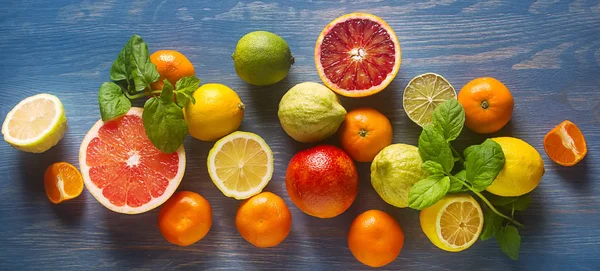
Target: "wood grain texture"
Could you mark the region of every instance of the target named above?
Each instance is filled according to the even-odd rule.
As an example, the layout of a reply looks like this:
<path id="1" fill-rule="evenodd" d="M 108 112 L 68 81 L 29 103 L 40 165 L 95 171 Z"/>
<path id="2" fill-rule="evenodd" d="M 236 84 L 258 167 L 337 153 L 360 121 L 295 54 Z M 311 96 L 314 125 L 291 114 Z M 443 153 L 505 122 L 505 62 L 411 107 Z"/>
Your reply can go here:
<path id="1" fill-rule="evenodd" d="M 382 209 L 398 219 L 406 235 L 405 246 L 398 259 L 382 270 L 501 270 L 597 270 L 600 266 L 600 197 L 600 38 L 600 0 L 478 1 L 433 0 L 419 1 L 348 0 L 336 1 L 197 1 L 169 0 L 41 1 L 25 0 L 20 1 L 0 1 L 0 60 L 0 76 L 4 81 L 0 90 L 0 116 L 4 116 L 21 99 L 40 92 L 54 93 L 64 102 L 70 129 L 58 146 L 43 154 L 27 154 L 15 150 L 5 143 L 0 144 L 0 270 L 162 270 L 181 269 L 204 270 L 364 270 L 347 249 L 346 236 L 350 223 L 355 216 L 368 209 Z M 314 68 L 313 53 L 315 40 L 324 26 L 335 17 L 353 11 L 366 11 L 384 18 L 399 36 L 403 53 L 402 67 L 394 82 L 382 93 L 363 99 L 341 99 L 345 107 L 373 106 L 381 110 L 393 122 L 395 143 L 416 144 L 420 129 L 408 119 L 402 108 L 401 92 L 412 77 L 425 72 L 435 72 L 443 75 L 458 89 L 474 77 L 495 76 L 510 88 L 516 101 L 514 116 L 509 125 L 495 135 L 519 136 L 540 151 L 545 162 L 546 173 L 540 185 L 533 193 L 533 205 L 521 216 L 526 226 L 522 231 L 521 261 L 513 262 L 501 253 L 494 240 L 477 242 L 470 250 L 457 254 L 440 251 L 429 242 L 420 229 L 417 211 L 395 208 L 384 203 L 370 186 L 369 164 L 359 164 L 360 190 L 357 200 L 347 212 L 334 219 L 316 219 L 303 214 L 291 202 L 285 190 L 284 175 L 288 161 L 297 151 L 310 146 L 292 141 L 281 128 L 276 115 L 279 99 L 292 85 L 305 81 L 320 81 Z M 108 80 L 110 65 L 123 45 L 134 32 L 141 35 L 152 50 L 175 49 L 185 53 L 196 67 L 197 76 L 205 82 L 224 83 L 236 90 L 248 107 L 241 129 L 262 135 L 275 152 L 275 175 L 266 189 L 283 197 L 292 210 L 293 226 L 290 236 L 279 246 L 269 249 L 256 249 L 242 239 L 235 229 L 234 217 L 239 202 L 222 196 L 209 179 L 205 164 L 210 144 L 188 138 L 185 143 L 188 161 L 185 177 L 179 189 L 195 191 L 206 197 L 213 207 L 214 225 L 204 240 L 190 247 L 182 248 L 171 245 L 161 237 L 156 224 L 157 210 L 134 216 L 116 214 L 104 208 L 86 191 L 77 199 L 56 206 L 49 203 L 44 192 L 42 176 L 46 167 L 57 160 L 77 164 L 79 144 L 87 131 L 100 116 L 96 96 L 101 83 Z M 238 39 L 252 30 L 269 30 L 287 39 L 296 60 L 288 77 L 276 85 L 260 88 L 248 86 L 236 76 L 230 56 Z M 588 140 L 589 156 L 574 168 L 564 168 L 552 163 L 543 151 L 542 141 L 545 133 L 564 119 L 570 119 L 580 127 Z M 459 148 L 482 141 L 484 137 L 465 131 L 458 144 Z"/>

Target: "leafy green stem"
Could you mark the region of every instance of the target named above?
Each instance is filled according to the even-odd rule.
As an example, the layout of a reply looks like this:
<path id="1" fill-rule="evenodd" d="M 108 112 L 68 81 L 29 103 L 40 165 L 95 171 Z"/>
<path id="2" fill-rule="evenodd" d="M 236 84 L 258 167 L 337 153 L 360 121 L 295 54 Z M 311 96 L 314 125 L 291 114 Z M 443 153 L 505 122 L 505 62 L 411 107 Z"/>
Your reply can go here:
<path id="1" fill-rule="evenodd" d="M 161 90 L 156 90 L 149 92 L 145 91 L 137 94 L 131 95 L 126 92 L 124 92 L 125 96 L 129 99 L 131 100 L 136 99 L 143 97 L 145 97 L 149 95 L 158 95 L 163 91 Z"/>
<path id="2" fill-rule="evenodd" d="M 517 221 L 512 218 L 505 215 L 496 209 L 485 196 L 475 190 L 468 184 L 462 180 L 458 179 L 456 179 L 460 182 L 471 191 L 476 195 L 483 201 L 484 201 L 489 208 L 495 213 L 501 217 L 520 227 L 523 227 L 524 225 Z"/>
<path id="3" fill-rule="evenodd" d="M 459 158 L 459 160 L 461 163 L 461 164 L 465 162 L 465 161 L 460 153 L 461 152 L 459 152 L 450 144 L 449 144 L 451 149 L 455 156 Z"/>

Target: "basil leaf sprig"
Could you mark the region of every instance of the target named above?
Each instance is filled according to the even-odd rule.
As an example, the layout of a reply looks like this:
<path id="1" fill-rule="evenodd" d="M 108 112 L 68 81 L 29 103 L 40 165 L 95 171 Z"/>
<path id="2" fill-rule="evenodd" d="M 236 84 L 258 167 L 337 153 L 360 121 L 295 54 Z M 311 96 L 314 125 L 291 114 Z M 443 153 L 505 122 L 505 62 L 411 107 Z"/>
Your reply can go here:
<path id="1" fill-rule="evenodd" d="M 520 197 L 501 197 L 483 191 L 493 182 L 504 166 L 505 162 L 504 154 L 500 145 L 492 140 L 488 139 L 479 145 L 474 145 L 466 148 L 462 156 L 450 143 L 459 136 L 464 126 L 465 114 L 463 107 L 457 100 L 453 99 L 443 103 L 433 112 L 432 123 L 424 127 L 418 142 L 419 153 L 423 161 L 422 168 L 429 172 L 430 176 L 414 184 L 409 193 L 409 207 L 414 209 L 421 210 L 436 203 L 449 193 L 472 192 L 483 202 L 484 220 L 484 227 L 479 239 L 483 241 L 495 236 L 502 251 L 513 260 L 518 260 L 521 239 L 517 227 L 524 227 L 521 223 L 514 219 L 515 211 L 524 211 L 531 202 L 531 198 L 528 194 Z"/>
<path id="2" fill-rule="evenodd" d="M 133 35 L 129 41 L 124 46 L 111 67 L 110 74 L 111 82 L 106 82 L 101 85 L 98 95 L 98 99 L 102 120 L 107 121 L 117 118 L 127 113 L 132 105 L 131 100 L 145 97 L 149 97 L 144 106 L 144 111 L 142 117 L 144 127 L 147 135 L 154 146 L 166 153 L 175 152 L 182 144 L 188 132 L 188 128 L 183 118 L 183 109 L 189 102 L 196 103 L 192 95 L 199 85 L 201 81 L 194 76 L 184 77 L 177 81 L 175 86 L 165 78 L 163 90 L 153 90 L 151 84 L 158 81 L 160 77 L 156 67 L 150 60 L 148 46 L 139 35 Z"/>

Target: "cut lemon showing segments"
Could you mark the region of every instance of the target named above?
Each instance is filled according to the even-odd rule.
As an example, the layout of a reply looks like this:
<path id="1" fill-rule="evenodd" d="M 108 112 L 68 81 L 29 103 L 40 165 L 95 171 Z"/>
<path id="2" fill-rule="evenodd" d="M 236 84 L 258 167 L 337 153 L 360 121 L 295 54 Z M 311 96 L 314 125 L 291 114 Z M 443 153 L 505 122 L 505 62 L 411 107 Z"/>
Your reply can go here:
<path id="1" fill-rule="evenodd" d="M 405 89 L 403 95 L 403 107 L 408 117 L 414 122 L 420 126 L 424 126 L 432 122 L 432 114 L 435 109 L 444 102 L 450 99 L 456 99 L 457 95 L 455 90 L 449 82 L 443 76 L 433 73 L 426 73 L 415 77 L 411 80 Z"/>
<path id="2" fill-rule="evenodd" d="M 44 184 L 47 196 L 51 202 L 56 204 L 75 198 L 81 194 L 84 186 L 83 178 L 79 171 L 72 164 L 65 162 L 57 162 L 48 167 L 44 176 Z"/>
<path id="3" fill-rule="evenodd" d="M 217 141 L 214 146 L 210 151 L 207 159 L 207 163 L 209 174 L 213 182 L 217 187 L 225 196 L 232 197 L 239 200 L 246 199 L 259 193 L 268 183 L 272 177 L 273 171 L 273 155 L 271 149 L 261 137 L 253 133 L 237 131 Z"/>
<path id="4" fill-rule="evenodd" d="M 482 210 L 479 204 L 474 198 L 467 194 L 453 194 L 445 197 L 435 204 L 422 210 L 420 214 L 420 223 L 423 231 L 431 242 L 439 248 L 446 251 L 457 252 L 467 249 L 477 240 L 483 229 L 483 215 Z"/>
<path id="5" fill-rule="evenodd" d="M 18 103 L 7 115 L 2 126 L 2 132 L 5 141 L 15 148 L 26 152 L 41 153 L 49 149 L 58 143 L 62 138 L 67 129 L 67 122 L 64 108 L 60 100 L 56 96 L 49 94 L 39 94 L 27 98 Z"/>

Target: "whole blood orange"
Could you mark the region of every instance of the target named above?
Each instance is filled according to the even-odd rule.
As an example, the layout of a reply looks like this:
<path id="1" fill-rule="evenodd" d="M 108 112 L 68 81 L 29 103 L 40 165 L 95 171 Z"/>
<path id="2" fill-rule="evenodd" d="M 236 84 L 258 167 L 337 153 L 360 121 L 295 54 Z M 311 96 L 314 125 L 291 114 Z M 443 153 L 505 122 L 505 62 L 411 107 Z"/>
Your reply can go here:
<path id="1" fill-rule="evenodd" d="M 158 215 L 158 226 L 163 237 L 171 243 L 181 246 L 188 246 L 195 243 L 205 237 L 212 225 L 212 208 L 208 201 L 203 197 L 196 193 L 188 191 L 182 191 L 173 195 L 161 208 Z"/>
<path id="2" fill-rule="evenodd" d="M 291 199 L 299 209 L 309 215 L 321 218 L 332 218 L 342 213 L 349 208 L 357 196 L 358 190 L 358 176 L 356 168 L 350 156 L 340 149 L 336 147 L 328 145 L 322 145 L 299 152 L 291 159 L 286 172 L 286 185 L 287 191 Z"/>
<path id="3" fill-rule="evenodd" d="M 186 164 L 185 152 L 182 145 L 176 152 L 169 154 L 163 153 L 152 144 L 146 134 L 142 121 L 143 108 L 132 107 L 125 115 L 116 119 L 106 122 L 99 120 L 89 131 L 82 142 L 79 153 L 79 163 L 86 188 L 100 203 L 109 209 L 121 213 L 134 214 L 146 212 L 162 204 L 174 193 L 183 177 Z"/>
<path id="4" fill-rule="evenodd" d="M 386 265 L 396 259 L 403 247 L 404 241 L 404 235 L 402 229 L 393 217 L 383 211 L 375 210 L 369 210 L 356 217 L 352 223 L 348 235 L 348 245 L 350 250 L 357 260 L 366 265 L 374 268 Z"/>
<path id="5" fill-rule="evenodd" d="M 587 153 L 587 147 L 585 139 L 581 131 L 575 124 L 568 120 L 565 120 L 547 133 L 544 139 L 544 149 L 552 161 L 564 166 L 573 166 L 583 159 Z"/>
<path id="6" fill-rule="evenodd" d="M 164 84 L 164 79 L 168 79 L 171 84 L 175 85 L 178 80 L 184 77 L 195 75 L 195 68 L 185 55 L 175 50 L 159 50 L 152 54 L 150 57 L 151 62 L 156 65 L 158 73 L 160 74 L 160 79 L 156 82 L 152 83 L 151 87 L 156 90 L 161 90 Z"/>
<path id="7" fill-rule="evenodd" d="M 466 117 L 465 124 L 468 128 L 477 133 L 484 134 L 497 132 L 507 124 L 512 116 L 514 104 L 513 96 L 506 86 L 495 78 L 487 77 L 475 79 L 466 84 L 461 90 L 458 95 L 458 100 L 464 108 Z"/>
<path id="8" fill-rule="evenodd" d="M 323 30 L 317 39 L 314 57 L 318 73 L 324 84 L 337 93 L 349 97 L 362 97 L 372 95 L 379 92 L 389 85 L 399 71 L 401 60 L 401 53 L 400 44 L 392 28 L 383 20 L 375 15 L 364 13 L 350 13 L 337 18 L 328 24 Z"/>
<path id="9" fill-rule="evenodd" d="M 250 243 L 260 248 L 271 247 L 275 246 L 282 242 L 288 235 L 291 229 L 292 219 L 290 211 L 282 198 L 270 192 L 263 192 L 244 201 L 240 206 L 236 215 L 236 227 L 241 236 Z"/>
<path id="10" fill-rule="evenodd" d="M 374 158 L 382 149 L 391 144 L 392 140 L 392 127 L 390 121 L 382 114 L 378 111 L 372 108 L 360 108 L 351 111 L 347 114 L 339 132 L 340 136 L 340 142 L 344 150 L 355 160 L 359 162 L 371 162 Z"/>

